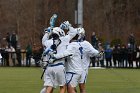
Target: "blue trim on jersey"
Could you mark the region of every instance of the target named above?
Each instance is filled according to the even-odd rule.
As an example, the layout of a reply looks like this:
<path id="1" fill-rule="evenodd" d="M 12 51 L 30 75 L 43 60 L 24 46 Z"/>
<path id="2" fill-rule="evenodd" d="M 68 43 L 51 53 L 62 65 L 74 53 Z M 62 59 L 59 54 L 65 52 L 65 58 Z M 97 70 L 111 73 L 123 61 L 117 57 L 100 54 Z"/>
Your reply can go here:
<path id="1" fill-rule="evenodd" d="M 48 67 L 52 67 L 61 65 L 65 66 L 64 65 L 63 63 L 59 63 L 55 64 L 48 64 Z"/>

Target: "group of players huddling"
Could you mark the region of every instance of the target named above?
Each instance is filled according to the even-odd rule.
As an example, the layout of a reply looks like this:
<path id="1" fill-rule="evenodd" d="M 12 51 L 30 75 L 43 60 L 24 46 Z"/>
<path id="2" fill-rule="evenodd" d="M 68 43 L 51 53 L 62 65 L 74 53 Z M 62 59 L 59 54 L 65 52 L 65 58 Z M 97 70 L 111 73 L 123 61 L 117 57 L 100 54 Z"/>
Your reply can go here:
<path id="1" fill-rule="evenodd" d="M 60 88 L 60 92 L 58 93 L 66 93 L 66 89 L 67 91 L 67 93 L 76 93 L 76 86 L 79 85 L 80 93 L 86 93 L 85 88 L 86 79 L 88 74 L 88 69 L 90 62 L 90 57 L 97 56 L 99 56 L 99 51 L 94 48 L 93 47 L 89 42 L 85 40 L 85 32 L 84 28 L 79 27 L 77 28 L 73 28 L 69 21 L 65 21 L 58 27 L 48 27 L 45 31 L 45 33 L 42 39 L 42 45 L 44 46 L 43 59 L 43 63 L 47 63 L 45 64 L 44 83 L 44 87 L 41 91 L 40 93 L 53 93 L 53 89 L 55 89 L 58 85 Z M 65 35 L 65 31 L 67 31 L 67 32 Z"/>

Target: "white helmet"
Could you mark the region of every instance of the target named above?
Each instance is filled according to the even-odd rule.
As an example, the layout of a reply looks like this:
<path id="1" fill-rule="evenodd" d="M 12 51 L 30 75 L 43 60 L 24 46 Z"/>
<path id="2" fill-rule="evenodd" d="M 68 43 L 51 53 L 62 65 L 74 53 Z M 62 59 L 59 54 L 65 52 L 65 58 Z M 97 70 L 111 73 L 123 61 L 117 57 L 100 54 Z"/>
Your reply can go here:
<path id="1" fill-rule="evenodd" d="M 78 28 L 78 34 L 83 36 L 84 34 L 85 36 L 85 32 L 84 28 L 80 28 L 82 27 Z"/>
<path id="2" fill-rule="evenodd" d="M 84 28 L 78 27 L 80 28 L 76 28 L 78 35 L 79 35 L 78 40 L 80 40 L 80 41 L 84 39 L 85 35 L 85 31 Z"/>
<path id="3" fill-rule="evenodd" d="M 65 36 L 65 32 L 59 27 L 54 27 L 52 31 L 52 34 L 56 34 L 60 37 Z"/>

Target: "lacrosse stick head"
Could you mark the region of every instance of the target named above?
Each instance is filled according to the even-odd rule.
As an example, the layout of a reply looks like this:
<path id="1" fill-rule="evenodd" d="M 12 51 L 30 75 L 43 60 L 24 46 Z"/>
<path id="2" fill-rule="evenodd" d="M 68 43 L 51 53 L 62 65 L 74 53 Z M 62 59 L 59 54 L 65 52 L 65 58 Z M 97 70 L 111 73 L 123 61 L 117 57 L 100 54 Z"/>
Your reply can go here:
<path id="1" fill-rule="evenodd" d="M 54 28 L 53 27 L 55 26 L 55 22 L 58 16 L 56 15 L 58 14 L 53 14 L 53 15 L 50 19 L 50 27 Z"/>

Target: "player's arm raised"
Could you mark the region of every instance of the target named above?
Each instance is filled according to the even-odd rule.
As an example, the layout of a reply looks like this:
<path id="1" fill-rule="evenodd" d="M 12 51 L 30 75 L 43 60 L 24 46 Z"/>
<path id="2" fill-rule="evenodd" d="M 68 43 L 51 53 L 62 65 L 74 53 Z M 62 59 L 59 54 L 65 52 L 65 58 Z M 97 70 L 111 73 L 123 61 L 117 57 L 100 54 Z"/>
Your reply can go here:
<path id="1" fill-rule="evenodd" d="M 68 22 L 70 21 L 63 21 L 65 22 L 61 23 L 60 28 L 64 30 L 64 29 L 67 30 L 68 30 L 67 35 L 64 37 L 67 38 L 69 40 L 71 40 L 75 35 L 76 37 L 77 32 L 78 33 L 76 29 L 72 27 L 72 25 Z"/>
<path id="2" fill-rule="evenodd" d="M 51 34 L 53 28 L 54 28 L 57 17 L 57 14 L 53 14 L 53 15 L 50 19 L 50 27 L 44 29 L 44 33 L 45 33 L 42 39 L 42 43 L 44 46 L 45 41 L 49 39 L 49 37 Z"/>
<path id="3" fill-rule="evenodd" d="M 42 39 L 42 43 L 44 46 L 45 41 L 48 40 L 52 32 L 52 28 L 50 27 L 46 28 L 44 30 L 45 33 Z"/>

